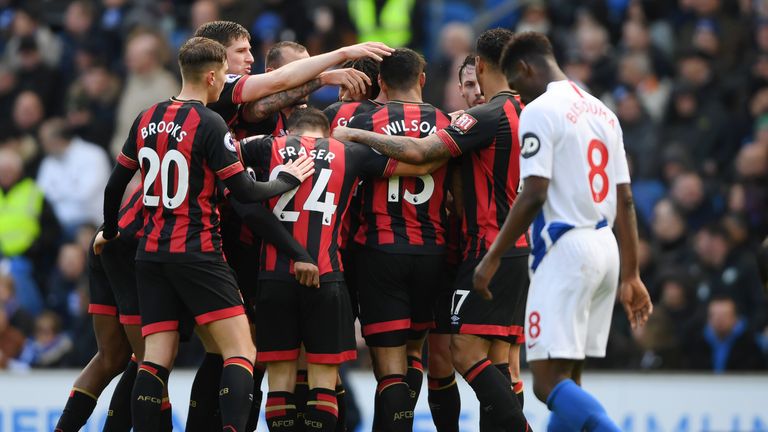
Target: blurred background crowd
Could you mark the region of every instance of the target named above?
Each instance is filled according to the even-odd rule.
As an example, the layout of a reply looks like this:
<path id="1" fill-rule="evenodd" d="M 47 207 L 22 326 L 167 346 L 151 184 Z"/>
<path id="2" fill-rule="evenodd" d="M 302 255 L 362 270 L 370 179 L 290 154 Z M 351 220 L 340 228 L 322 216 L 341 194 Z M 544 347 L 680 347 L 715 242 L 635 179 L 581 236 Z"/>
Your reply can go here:
<path id="1" fill-rule="evenodd" d="M 768 369 L 768 295 L 766 289 L 768 217 L 768 0 L 551 0 L 545 1 L 465 0 L 262 0 L 0 0 L 0 368 L 81 367 L 96 350 L 88 314 L 86 251 L 95 228 L 101 223 L 102 195 L 113 161 L 138 111 L 177 92 L 180 85 L 174 53 L 199 24 L 218 19 L 238 21 L 251 31 L 256 71 L 263 71 L 263 53 L 277 40 L 296 40 L 314 54 L 372 38 L 396 46 L 409 46 L 423 53 L 429 62 L 424 99 L 448 112 L 466 108 L 458 93 L 458 66 L 473 47 L 475 34 L 497 25 L 519 31 L 533 30 L 549 34 L 567 75 L 614 108 L 620 120 L 631 165 L 641 238 L 641 272 L 655 302 L 655 312 L 645 329 L 633 331 L 617 306 L 606 359 L 589 363 L 592 367 L 641 370 L 689 369 L 719 371 Z M 311 103 L 321 108 L 336 100 L 336 89 L 325 88 L 312 95 Z M 197 364 L 199 350 L 194 344 L 181 352 L 177 365 Z"/>

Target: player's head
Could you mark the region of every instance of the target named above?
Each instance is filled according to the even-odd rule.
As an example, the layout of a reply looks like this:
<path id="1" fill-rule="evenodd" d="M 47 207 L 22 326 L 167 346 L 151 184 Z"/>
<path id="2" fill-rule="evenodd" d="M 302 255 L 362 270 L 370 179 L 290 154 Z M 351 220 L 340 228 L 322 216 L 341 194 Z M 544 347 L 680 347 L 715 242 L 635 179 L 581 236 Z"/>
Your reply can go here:
<path id="1" fill-rule="evenodd" d="M 266 72 L 272 71 L 292 62 L 301 59 L 308 58 L 309 54 L 306 47 L 298 43 L 289 41 L 281 41 L 271 46 L 267 52 L 265 60 L 265 66 Z"/>
<path id="2" fill-rule="evenodd" d="M 328 119 L 323 112 L 315 108 L 308 107 L 294 110 L 287 122 L 288 133 L 292 135 L 297 135 L 310 136 L 318 138 L 327 138 L 330 134 L 330 127 Z"/>
<path id="3" fill-rule="evenodd" d="M 474 55 L 467 55 L 459 69 L 458 78 L 459 76 L 459 92 L 469 108 L 476 106 L 485 102 L 484 96 L 477 80 L 475 64 L 476 64 Z"/>
<path id="4" fill-rule="evenodd" d="M 193 86 L 207 89 L 208 103 L 217 101 L 226 81 L 227 61 L 226 50 L 223 45 L 214 40 L 202 37 L 193 37 L 184 43 L 179 50 L 178 61 L 181 71 L 183 86 Z"/>
<path id="5" fill-rule="evenodd" d="M 387 93 L 394 91 L 408 91 L 414 89 L 421 89 L 425 83 L 426 77 L 424 70 L 426 63 L 423 57 L 413 50 L 406 48 L 398 48 L 389 56 L 384 58 L 379 67 L 379 79 L 381 87 Z"/>
<path id="6" fill-rule="evenodd" d="M 493 75 L 501 74 L 500 63 L 501 56 L 505 45 L 513 38 L 514 34 L 512 31 L 501 28 L 495 28 L 484 31 L 478 38 L 476 42 L 476 74 L 481 87 L 487 87 L 484 81 L 488 79 Z"/>
<path id="7" fill-rule="evenodd" d="M 367 87 L 366 94 L 348 93 L 343 87 L 339 89 L 339 99 L 343 101 L 361 101 L 367 99 L 374 99 L 378 97 L 381 89 L 378 82 L 379 72 L 379 63 L 371 58 L 367 57 L 364 58 L 348 61 L 342 64 L 342 68 L 352 68 L 362 72 L 370 79 L 372 85 Z"/>
<path id="8" fill-rule="evenodd" d="M 226 48 L 226 52 L 228 64 L 228 73 L 242 75 L 251 74 L 251 66 L 254 61 L 254 58 L 251 52 L 250 35 L 247 29 L 237 23 L 229 21 L 214 21 L 202 25 L 198 27 L 194 35 L 196 37 L 203 37 L 217 41 Z"/>
<path id="9" fill-rule="evenodd" d="M 506 47 L 502 58 L 501 65 L 510 86 L 519 92 L 523 101 L 528 103 L 546 91 L 546 87 L 552 79 L 553 71 L 558 69 L 555 59 L 551 43 L 545 35 L 535 32 L 527 32 L 516 35 Z"/>

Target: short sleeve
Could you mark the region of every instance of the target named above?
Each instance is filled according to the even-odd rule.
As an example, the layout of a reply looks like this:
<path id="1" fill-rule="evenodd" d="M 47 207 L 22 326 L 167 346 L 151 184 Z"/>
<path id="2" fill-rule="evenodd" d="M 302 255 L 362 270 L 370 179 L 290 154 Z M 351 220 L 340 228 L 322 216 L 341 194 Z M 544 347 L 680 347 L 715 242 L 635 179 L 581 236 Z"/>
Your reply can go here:
<path id="1" fill-rule="evenodd" d="M 242 96 L 242 90 L 245 83 L 249 76 L 237 75 L 230 74 L 226 76 L 226 82 L 218 100 L 208 105 L 208 107 L 224 118 L 228 124 L 232 124 L 238 115 L 239 105 L 243 103 Z"/>
<path id="2" fill-rule="evenodd" d="M 497 130 L 499 116 L 492 113 L 486 110 L 471 109 L 458 117 L 446 128 L 438 131 L 437 135 L 448 149 L 452 157 L 458 157 L 465 153 L 490 146 L 492 143 Z"/>
<path id="3" fill-rule="evenodd" d="M 132 125 L 128 136 L 125 141 L 120 153 L 117 157 L 117 162 L 121 165 L 130 170 L 137 171 L 139 168 L 137 153 L 137 132 L 141 119 L 145 114 L 145 112 L 141 112 L 134 121 Z"/>
<path id="4" fill-rule="evenodd" d="M 551 111 L 541 109 L 539 105 L 529 105 L 521 114 L 519 123 L 520 163 L 520 175 L 522 179 L 533 176 L 551 179 L 552 175 L 554 144 L 557 140 L 556 118 Z"/>
<path id="5" fill-rule="evenodd" d="M 631 183 L 628 164 L 623 139 L 623 132 L 617 120 L 616 123 L 618 130 L 617 135 L 618 135 L 615 164 L 615 174 L 616 184 L 627 184 Z"/>
<path id="6" fill-rule="evenodd" d="M 390 177 L 397 165 L 397 161 L 386 156 L 378 152 L 367 146 L 355 143 L 350 143 L 346 142 L 345 145 L 350 156 L 350 159 L 355 166 L 358 167 L 357 174 L 360 177 Z"/>
<path id="7" fill-rule="evenodd" d="M 210 115 L 205 117 L 210 125 L 210 129 L 205 139 L 205 153 L 208 165 L 222 181 L 230 177 L 241 172 L 244 168 L 237 156 L 237 150 L 235 142 L 222 118 L 216 115 Z"/>

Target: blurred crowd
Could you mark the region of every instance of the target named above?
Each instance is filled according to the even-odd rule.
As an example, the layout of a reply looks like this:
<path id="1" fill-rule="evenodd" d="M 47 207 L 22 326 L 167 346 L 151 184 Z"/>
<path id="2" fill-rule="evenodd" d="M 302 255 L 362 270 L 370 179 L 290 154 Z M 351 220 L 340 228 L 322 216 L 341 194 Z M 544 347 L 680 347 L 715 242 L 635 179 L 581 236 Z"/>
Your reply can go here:
<path id="1" fill-rule="evenodd" d="M 0 1 L 0 368 L 80 366 L 96 351 L 87 309 L 87 247 L 101 219 L 102 195 L 115 153 L 120 147 L 137 112 L 180 89 L 174 53 L 199 24 L 218 19 L 238 21 L 251 31 L 256 73 L 263 70 L 263 53 L 277 40 L 296 40 L 316 54 L 361 40 L 378 39 L 395 46 L 407 45 L 425 54 L 429 63 L 423 99 L 449 112 L 466 108 L 457 90 L 459 64 L 472 49 L 476 33 L 498 25 L 518 31 L 532 30 L 547 33 L 568 76 L 608 103 L 620 118 L 631 166 L 641 240 L 641 272 L 655 303 L 655 312 L 645 329 L 631 331 L 620 307 L 616 309 L 607 359 L 589 363 L 596 367 L 622 369 L 756 370 L 768 368 L 768 295 L 766 289 L 768 217 L 768 0 L 553 0 L 543 1 L 285 0 L 42 0 Z M 336 99 L 336 89 L 324 89 L 313 94 L 310 102 L 322 108 Z M 188 364 L 196 362 L 194 347 L 186 356 Z M 363 11 L 370 7 L 378 14 L 372 20 Z"/>

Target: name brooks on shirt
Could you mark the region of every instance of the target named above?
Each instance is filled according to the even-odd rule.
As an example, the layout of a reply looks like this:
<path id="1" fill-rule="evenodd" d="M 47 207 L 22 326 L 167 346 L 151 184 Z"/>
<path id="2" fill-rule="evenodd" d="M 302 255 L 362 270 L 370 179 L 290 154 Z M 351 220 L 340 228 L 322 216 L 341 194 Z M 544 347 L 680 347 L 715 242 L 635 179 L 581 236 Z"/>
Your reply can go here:
<path id="1" fill-rule="evenodd" d="M 182 125 L 177 124 L 172 121 L 169 122 L 161 121 L 156 123 L 152 122 L 146 126 L 141 128 L 141 133 L 142 139 L 144 139 L 155 134 L 166 133 L 175 138 L 177 142 L 181 142 L 186 137 L 187 133 L 186 131 L 182 131 Z"/>

